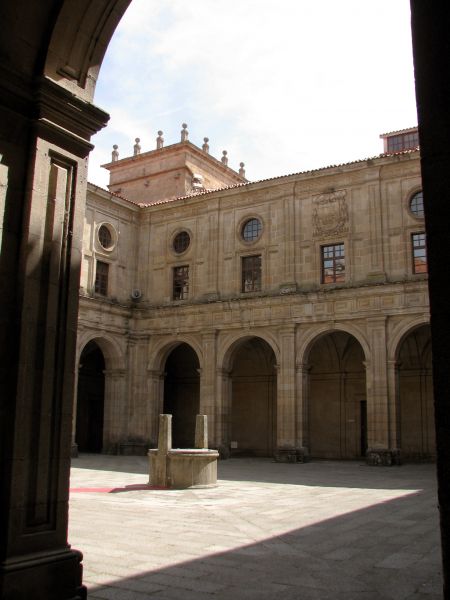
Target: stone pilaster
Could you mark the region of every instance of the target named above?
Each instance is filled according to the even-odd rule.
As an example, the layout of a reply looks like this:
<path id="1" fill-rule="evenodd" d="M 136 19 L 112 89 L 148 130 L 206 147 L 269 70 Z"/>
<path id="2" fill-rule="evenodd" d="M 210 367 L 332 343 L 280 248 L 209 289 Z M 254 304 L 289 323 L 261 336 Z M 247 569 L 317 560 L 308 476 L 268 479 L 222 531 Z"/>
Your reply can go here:
<path id="1" fill-rule="evenodd" d="M 371 355 L 371 360 L 366 360 L 365 364 L 366 370 L 367 410 L 368 441 L 367 462 L 371 465 L 385 465 L 398 464 L 398 451 L 390 446 L 391 438 L 390 431 L 391 427 L 388 394 L 386 336 L 386 317 L 368 319 L 367 326 Z"/>
<path id="2" fill-rule="evenodd" d="M 13 85 L 9 90 L 11 103 L 9 110 L 0 109 L 0 139 L 9 139 L 3 161 L 8 167 L 8 186 L 3 195 L 4 205 L 2 260 L 0 282 L 5 295 L 0 301 L 2 314 L 8 321 L 2 324 L 1 364 L 3 372 L 0 395 L 5 404 L 0 431 L 2 446 L 0 470 L 0 497 L 2 508 L 0 519 L 0 594 L 4 599 L 23 598 L 57 598 L 61 600 L 85 597 L 86 591 L 81 582 L 81 553 L 71 549 L 67 542 L 68 497 L 70 464 L 78 296 L 87 169 L 87 155 L 91 149 L 90 136 L 104 126 L 108 117 L 103 111 L 79 99 L 50 80 L 40 79 L 27 89 L 23 87 L 15 100 Z"/>
<path id="3" fill-rule="evenodd" d="M 210 446 L 216 448 L 218 441 L 214 433 L 218 410 L 217 406 L 215 390 L 216 384 L 216 331 L 205 333 L 202 337 L 203 359 L 203 367 L 201 371 L 200 386 L 200 400 L 199 413 L 208 417 L 208 427 L 210 432 Z"/>
<path id="4" fill-rule="evenodd" d="M 216 447 L 218 448 L 222 458 L 228 458 L 230 453 L 231 429 L 231 374 L 227 369 L 217 368 L 216 371 L 216 420 L 215 427 Z M 209 446 L 213 447 L 211 442 Z"/>
<path id="5" fill-rule="evenodd" d="M 277 435 L 275 455 L 275 460 L 281 462 L 297 462 L 297 457 L 296 447 L 297 435 L 296 426 L 297 422 L 296 407 L 296 380 L 295 357 L 295 326 L 289 326 L 279 329 L 280 357 L 280 361 L 277 371 Z"/>
<path id="6" fill-rule="evenodd" d="M 298 462 L 306 462 L 309 458 L 309 434 L 308 411 L 309 379 L 310 365 L 305 363 L 296 365 L 296 416 L 297 420 L 296 427 L 296 440 L 297 458 Z"/>
<path id="7" fill-rule="evenodd" d="M 104 408 L 103 453 L 110 453 L 114 454 L 118 452 L 120 442 L 123 441 L 126 435 L 125 427 L 126 421 L 126 406 L 127 372 L 122 369 L 108 369 L 103 372 L 105 377 Z"/>

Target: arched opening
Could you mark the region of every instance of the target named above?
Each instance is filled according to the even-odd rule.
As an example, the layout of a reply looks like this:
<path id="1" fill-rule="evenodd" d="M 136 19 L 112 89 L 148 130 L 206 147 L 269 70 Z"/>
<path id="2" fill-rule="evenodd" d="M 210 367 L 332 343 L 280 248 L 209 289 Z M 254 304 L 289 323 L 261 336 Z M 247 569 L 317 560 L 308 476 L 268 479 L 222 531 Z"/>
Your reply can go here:
<path id="1" fill-rule="evenodd" d="M 199 362 L 196 352 L 186 343 L 182 343 L 171 352 L 166 361 L 164 387 L 164 413 L 173 415 L 172 420 L 172 441 L 173 447 L 189 448 L 194 447 L 195 435 L 195 424 L 196 416 L 199 412 L 200 387 Z"/>
<path id="2" fill-rule="evenodd" d="M 105 360 L 101 349 L 95 341 L 90 341 L 84 348 L 81 354 L 79 368 L 77 397 L 76 428 L 75 440 L 80 452 L 87 452 L 98 453 L 102 451 L 103 440 L 104 403 L 105 381 L 104 371 L 105 367 Z"/>
<path id="3" fill-rule="evenodd" d="M 430 325 L 423 325 L 409 333 L 399 346 L 397 362 L 398 387 L 399 424 L 400 444 L 402 457 L 408 459 L 421 459 L 435 457 L 435 439 L 431 347 Z"/>
<path id="4" fill-rule="evenodd" d="M 335 331 L 319 338 L 312 346 L 309 357 L 310 372 L 309 385 L 309 432 L 310 452 L 312 457 L 334 459 L 355 459 L 365 455 L 367 448 L 367 424 L 366 381 L 363 350 L 359 342 L 351 335 L 345 332 Z"/>
<path id="5" fill-rule="evenodd" d="M 241 342 L 236 348 L 232 357 L 231 382 L 231 454 L 238 455 L 272 456 L 276 442 L 276 360 L 274 352 L 267 342 L 257 337 L 254 337 Z"/>

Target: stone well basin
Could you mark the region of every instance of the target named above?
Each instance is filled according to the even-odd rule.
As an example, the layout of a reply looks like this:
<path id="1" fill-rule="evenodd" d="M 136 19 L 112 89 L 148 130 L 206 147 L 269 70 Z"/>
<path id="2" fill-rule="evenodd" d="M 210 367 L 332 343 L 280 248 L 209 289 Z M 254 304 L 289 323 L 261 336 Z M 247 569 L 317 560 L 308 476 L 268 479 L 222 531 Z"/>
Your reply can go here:
<path id="1" fill-rule="evenodd" d="M 217 462 L 219 455 L 218 450 L 206 449 L 172 449 L 167 451 L 166 458 L 166 477 L 165 475 L 166 486 L 170 488 L 200 488 L 213 487 L 217 485 Z M 150 474 L 156 474 L 158 470 L 161 458 L 161 453 L 158 455 L 158 449 L 152 449 L 148 452 L 150 463 Z M 151 475 L 151 483 L 156 485 L 159 478 Z"/>

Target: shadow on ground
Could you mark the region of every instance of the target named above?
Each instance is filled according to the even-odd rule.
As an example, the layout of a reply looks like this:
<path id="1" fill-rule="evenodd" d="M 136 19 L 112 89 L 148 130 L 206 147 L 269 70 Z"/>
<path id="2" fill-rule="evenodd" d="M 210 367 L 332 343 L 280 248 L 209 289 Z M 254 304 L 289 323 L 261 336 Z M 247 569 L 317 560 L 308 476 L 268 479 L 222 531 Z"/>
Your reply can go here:
<path id="1" fill-rule="evenodd" d="M 437 521 L 436 514 L 428 515 L 430 504 L 430 492 L 415 492 L 403 497 L 330 519 L 258 543 L 180 563 L 175 566 L 143 572 L 132 577 L 117 579 L 112 572 L 108 581 L 108 564 L 104 562 L 101 585 L 95 585 L 94 580 L 89 586 L 89 600 L 263 600 L 357 600 L 438 600 L 442 599 L 438 529 L 430 520 Z M 149 540 L 149 546 L 142 551 L 158 553 Z"/>
<path id="2" fill-rule="evenodd" d="M 434 487 L 434 471 L 430 474 L 430 464 L 421 464 L 381 467 L 369 466 L 360 461 L 337 461 L 315 460 L 305 463 L 276 463 L 276 469 L 267 470 L 267 465 L 275 463 L 271 458 L 234 458 L 218 461 L 218 480 L 237 481 L 326 487 L 341 487 L 371 489 L 417 489 L 423 487 L 430 487 L 430 481 Z M 147 479 L 149 472 L 148 458 L 143 456 L 121 457 L 119 462 L 116 456 L 93 454 L 81 454 L 78 458 L 72 460 L 72 466 L 81 469 L 141 474 Z M 401 478 L 397 477 L 401 469 Z"/>

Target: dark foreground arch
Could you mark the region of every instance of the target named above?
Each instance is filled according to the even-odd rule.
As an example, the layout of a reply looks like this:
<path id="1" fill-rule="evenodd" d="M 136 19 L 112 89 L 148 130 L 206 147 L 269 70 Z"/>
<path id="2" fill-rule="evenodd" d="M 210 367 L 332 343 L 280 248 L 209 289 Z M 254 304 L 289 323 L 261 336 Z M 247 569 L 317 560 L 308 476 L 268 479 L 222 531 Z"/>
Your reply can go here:
<path id="1" fill-rule="evenodd" d="M 86 597 L 81 580 L 81 555 L 67 546 L 67 496 L 70 462 L 70 434 L 74 383 L 75 341 L 82 220 L 86 180 L 86 158 L 91 150 L 90 137 L 107 123 L 108 115 L 90 103 L 101 59 L 115 27 L 129 4 L 129 0 L 14 0 L 0 0 L 0 72 L 0 247 L 0 412 L 0 596 L 5 600 L 76 600 Z M 450 414 L 448 367 L 450 360 L 450 321 L 447 295 L 448 269 L 444 250 L 447 246 L 450 217 L 450 53 L 448 47 L 450 12 L 448 5 L 411 0 L 413 37 L 430 278 L 431 321 L 437 436 L 439 495 L 443 537 L 444 575 L 449 574 L 450 542 Z"/>

